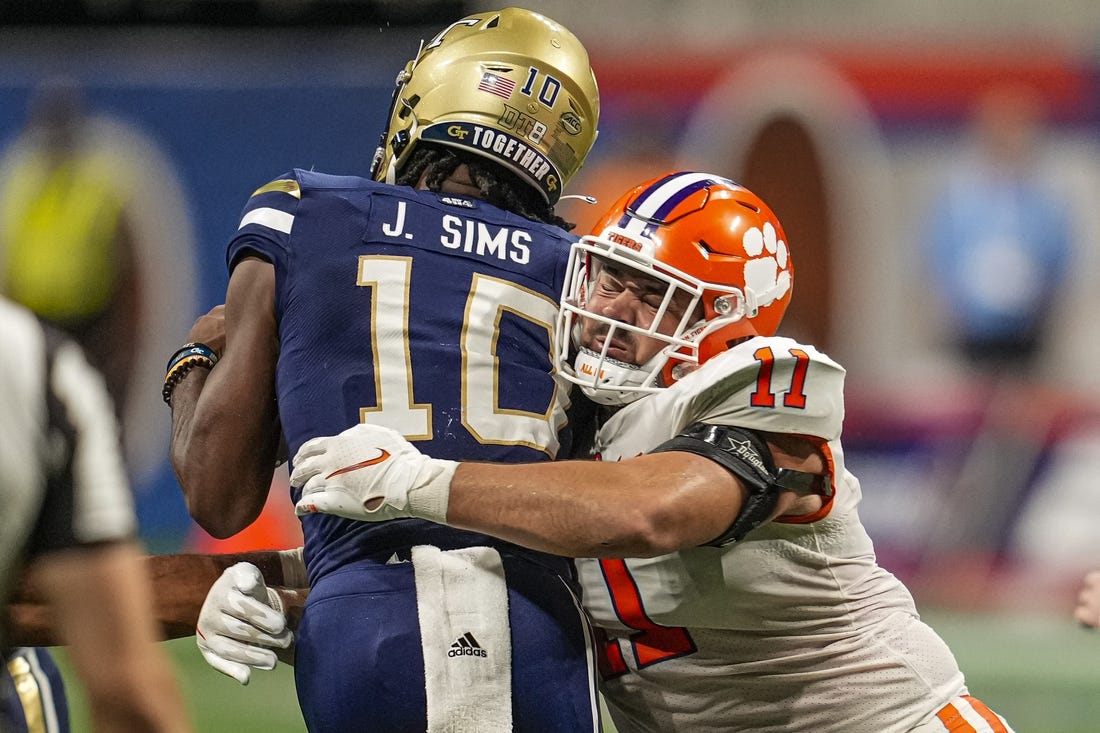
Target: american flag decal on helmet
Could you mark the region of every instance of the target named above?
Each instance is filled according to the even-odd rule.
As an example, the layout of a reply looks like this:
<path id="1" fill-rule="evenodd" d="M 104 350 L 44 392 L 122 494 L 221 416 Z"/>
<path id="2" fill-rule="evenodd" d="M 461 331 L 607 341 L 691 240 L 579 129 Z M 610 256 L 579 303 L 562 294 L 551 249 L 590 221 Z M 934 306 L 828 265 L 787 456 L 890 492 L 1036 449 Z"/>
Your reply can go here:
<path id="1" fill-rule="evenodd" d="M 505 99 L 509 99 L 516 85 L 514 81 L 491 72 L 484 72 L 477 88 L 481 91 L 485 91 Z"/>

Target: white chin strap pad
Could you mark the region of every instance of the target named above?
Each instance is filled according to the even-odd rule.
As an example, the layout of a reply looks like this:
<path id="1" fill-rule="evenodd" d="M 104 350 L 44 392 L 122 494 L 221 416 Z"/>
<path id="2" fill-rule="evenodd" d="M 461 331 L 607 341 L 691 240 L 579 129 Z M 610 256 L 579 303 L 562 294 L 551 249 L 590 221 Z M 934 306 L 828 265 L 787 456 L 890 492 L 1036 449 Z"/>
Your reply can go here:
<path id="1" fill-rule="evenodd" d="M 633 387 L 641 386 L 647 374 L 641 367 L 605 358 L 601 360 L 600 356 L 597 352 L 582 347 L 578 352 L 574 361 L 575 374 L 582 380 L 582 392 L 597 404 L 616 405 L 628 404 L 645 395 L 646 391 L 624 390 L 615 389 L 620 386 Z"/>

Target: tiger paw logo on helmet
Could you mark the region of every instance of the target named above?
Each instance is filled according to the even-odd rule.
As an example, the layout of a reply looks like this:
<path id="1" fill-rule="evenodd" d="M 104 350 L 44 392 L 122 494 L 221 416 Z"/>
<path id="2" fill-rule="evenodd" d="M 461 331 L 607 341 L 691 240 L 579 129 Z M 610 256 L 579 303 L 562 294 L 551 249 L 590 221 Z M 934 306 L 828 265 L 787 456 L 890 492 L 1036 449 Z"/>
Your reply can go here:
<path id="1" fill-rule="evenodd" d="M 765 221 L 761 227 L 752 227 L 746 230 L 742 238 L 742 245 L 749 258 L 744 265 L 745 289 L 757 295 L 756 307 L 767 307 L 791 291 L 791 274 L 789 252 L 786 242 L 780 238 L 775 226 L 769 221 Z"/>

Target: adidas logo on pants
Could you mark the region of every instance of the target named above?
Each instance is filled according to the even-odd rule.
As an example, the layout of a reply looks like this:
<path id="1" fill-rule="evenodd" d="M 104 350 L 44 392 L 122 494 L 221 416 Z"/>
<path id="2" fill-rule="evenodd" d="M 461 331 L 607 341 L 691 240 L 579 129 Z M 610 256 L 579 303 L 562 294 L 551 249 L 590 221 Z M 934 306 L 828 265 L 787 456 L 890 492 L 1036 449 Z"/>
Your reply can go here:
<path id="1" fill-rule="evenodd" d="M 448 652 L 449 657 L 469 656 L 486 657 L 486 651 L 479 644 L 475 638 L 470 632 L 466 632 L 463 636 L 459 637 L 451 646 Z"/>

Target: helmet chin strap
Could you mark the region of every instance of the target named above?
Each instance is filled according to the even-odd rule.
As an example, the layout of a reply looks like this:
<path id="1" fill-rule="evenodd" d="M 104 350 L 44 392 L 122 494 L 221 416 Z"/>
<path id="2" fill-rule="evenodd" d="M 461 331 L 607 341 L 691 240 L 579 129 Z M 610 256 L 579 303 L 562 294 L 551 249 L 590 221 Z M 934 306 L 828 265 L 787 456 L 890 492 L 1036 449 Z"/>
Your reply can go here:
<path id="1" fill-rule="evenodd" d="M 383 181 L 388 184 L 394 184 L 396 179 L 396 154 L 386 163 L 386 155 L 387 147 L 392 143 L 387 139 L 388 128 L 381 133 L 380 143 L 373 156 L 370 170 L 372 178 Z M 411 79 L 424 48 L 424 42 L 422 38 L 417 54 L 396 75 L 394 89 L 387 118 L 387 125 L 393 120 L 397 106 L 405 101 L 401 97 L 402 89 Z M 381 179 L 377 179 L 377 173 L 384 164 L 386 165 L 385 176 Z M 413 132 L 417 125 L 417 120 L 413 112 Z M 410 140 L 413 138 L 410 132 Z"/>
<path id="2" fill-rule="evenodd" d="M 398 155 L 389 155 L 386 164 L 384 182 L 388 184 L 395 184 L 397 175 L 396 171 L 397 167 Z M 405 145 L 406 150 L 415 138 L 419 127 L 419 119 L 415 113 L 410 108 L 411 124 L 407 131 L 408 141 Z M 376 154 L 386 155 L 385 149 L 381 148 Z"/>
<path id="3" fill-rule="evenodd" d="M 789 280 L 783 280 L 781 279 L 766 289 L 759 293 L 748 287 L 744 287 L 746 318 L 754 318 L 758 315 L 760 307 L 767 306 L 779 299 L 786 292 L 789 287 Z"/>
<path id="4" fill-rule="evenodd" d="M 383 164 L 385 156 L 385 149 L 384 145 L 379 145 L 373 155 L 370 167 L 370 174 L 371 178 L 377 180 L 377 174 Z"/>
<path id="5" fill-rule="evenodd" d="M 617 389 L 617 387 L 657 387 L 658 365 L 663 364 L 665 357 L 661 351 L 642 365 L 635 365 L 601 356 L 599 352 L 581 346 L 574 360 L 574 372 L 587 378 L 591 375 L 597 375 L 597 387 L 590 384 L 581 384 L 582 392 L 594 402 L 603 405 L 626 405 L 648 394 L 650 390 L 640 389 Z"/>

